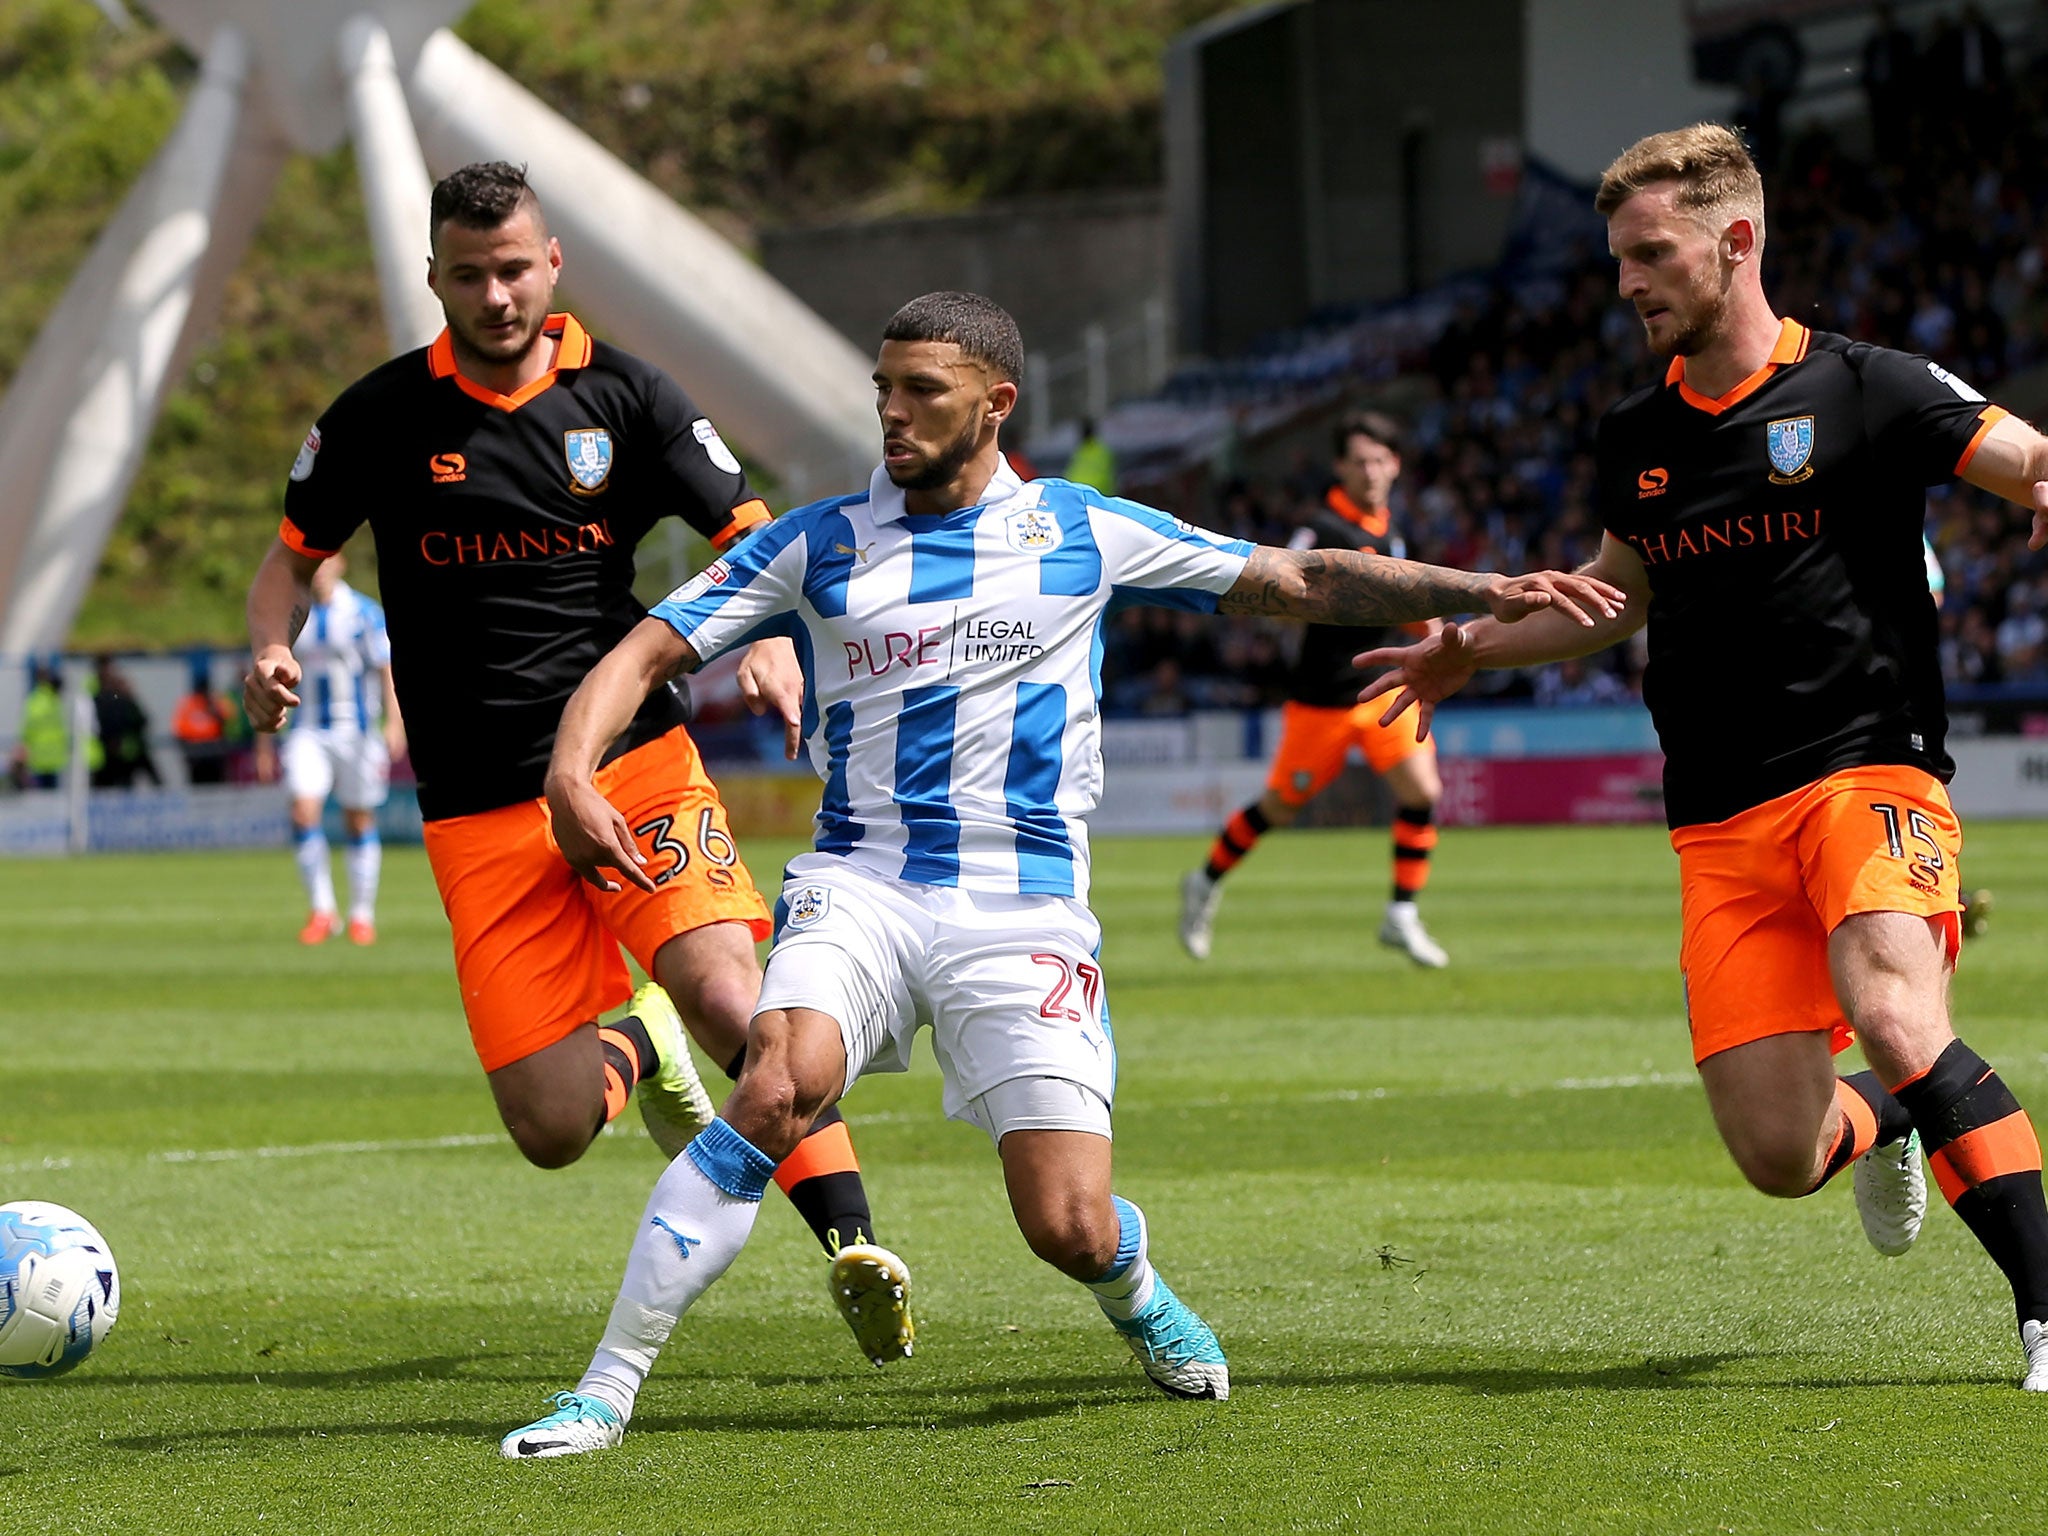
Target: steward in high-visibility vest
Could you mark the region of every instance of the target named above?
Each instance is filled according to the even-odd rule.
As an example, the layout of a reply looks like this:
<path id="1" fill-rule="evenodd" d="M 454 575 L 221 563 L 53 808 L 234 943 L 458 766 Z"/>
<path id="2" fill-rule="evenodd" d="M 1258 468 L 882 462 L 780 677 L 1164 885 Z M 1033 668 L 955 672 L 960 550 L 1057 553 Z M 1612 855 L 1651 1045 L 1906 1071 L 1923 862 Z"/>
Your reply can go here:
<path id="1" fill-rule="evenodd" d="M 63 696 L 53 674 L 37 666 L 25 701 L 21 729 L 21 749 L 26 774 L 35 787 L 56 788 L 69 759 L 70 737 Z"/>

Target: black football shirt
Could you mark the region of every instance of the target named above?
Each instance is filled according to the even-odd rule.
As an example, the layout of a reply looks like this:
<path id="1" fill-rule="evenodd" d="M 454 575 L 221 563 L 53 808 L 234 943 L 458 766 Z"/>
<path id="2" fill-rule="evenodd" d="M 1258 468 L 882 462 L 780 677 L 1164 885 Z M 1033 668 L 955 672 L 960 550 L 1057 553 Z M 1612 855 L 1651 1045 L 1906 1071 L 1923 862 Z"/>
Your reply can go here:
<path id="1" fill-rule="evenodd" d="M 1388 643 L 1388 628 L 1312 624 L 1305 626 L 1297 658 L 1289 673 L 1287 692 L 1292 702 L 1320 708 L 1352 708 L 1371 675 L 1352 667 L 1353 656 Z M 1389 509 L 1360 507 L 1340 485 L 1331 485 L 1313 515 L 1288 542 L 1291 549 L 1345 549 L 1397 556 L 1403 552 L 1398 538 L 1392 533 Z"/>
<path id="2" fill-rule="evenodd" d="M 678 514 L 722 551 L 770 515 L 712 425 L 664 372 L 588 335 L 572 316 L 558 313 L 546 325 L 560 341 L 554 369 L 513 396 L 501 396 L 460 374 L 449 335 L 378 367 L 343 393 L 317 422 L 291 471 L 280 538 L 303 555 L 330 555 L 367 521 L 374 536 L 398 693 L 426 820 L 490 810 L 540 795 L 562 708 L 591 667 L 646 615 L 632 591 L 635 546 L 661 517 Z M 687 711 L 681 694 L 658 688 L 615 751 L 626 750 L 681 723 Z"/>
<path id="3" fill-rule="evenodd" d="M 1953 773 L 1937 650 L 1937 613 L 1927 583 L 1922 542 L 1926 487 L 1959 476 L 2003 411 L 1927 359 L 1807 329 L 1788 319 L 1766 365 L 1718 400 L 1700 395 L 1684 382 L 1682 360 L 1674 360 L 1662 384 L 1619 401 L 1600 423 L 1596 448 L 1600 511 L 1605 530 L 1641 556 L 1650 584 L 1644 694 L 1664 749 L 1667 820 L 1674 827 L 1720 821 L 1842 769 L 1887 763 L 1920 767 L 1946 781 Z"/>

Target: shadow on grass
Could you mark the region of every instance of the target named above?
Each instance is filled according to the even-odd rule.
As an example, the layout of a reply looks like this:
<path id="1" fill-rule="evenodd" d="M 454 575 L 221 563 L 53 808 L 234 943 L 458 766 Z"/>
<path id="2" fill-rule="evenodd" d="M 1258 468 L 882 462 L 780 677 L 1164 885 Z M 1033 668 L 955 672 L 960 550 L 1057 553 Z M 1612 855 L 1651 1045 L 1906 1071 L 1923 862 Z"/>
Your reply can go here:
<path id="1" fill-rule="evenodd" d="M 1071 1413 L 1079 1396 L 1101 1403 L 1117 1399 L 1150 1400 L 1155 1395 L 1128 1374 L 1080 1376 L 975 1388 L 916 1387 L 829 1413 L 817 1407 L 768 1408 L 750 1412 L 715 1411 L 637 1415 L 631 1424 L 634 1433 L 824 1432 L 858 1434 L 879 1430 L 925 1430 L 988 1427 Z M 283 1441 L 428 1436 L 456 1436 L 493 1442 L 518 1426 L 521 1404 L 508 1400 L 506 1416 L 492 1421 L 443 1419 L 372 1423 L 264 1425 L 106 1438 L 101 1444 L 123 1450 L 160 1452 L 224 1442 Z M 919 1405 L 923 1397 L 972 1395 L 978 1390 L 1001 1396 L 978 1408 L 941 1410 Z M 1019 1396 L 1036 1390 L 1045 1394 L 1038 1397 Z M 538 1412 L 537 1401 L 523 1405 Z"/>
<path id="2" fill-rule="evenodd" d="M 488 1360 L 472 1356 L 440 1356 L 326 1370 L 267 1369 L 260 1359 L 246 1369 L 192 1372 L 102 1374 L 76 1373 L 42 1385 L 56 1391 L 184 1385 L 249 1386 L 320 1389 L 419 1380 L 461 1379 L 479 1381 L 555 1380 L 561 1373 L 538 1370 L 511 1376 L 473 1369 Z"/>
<path id="3" fill-rule="evenodd" d="M 1162 1401 L 1139 1378 L 1122 1372 L 1011 1379 L 1000 1382 L 892 1383 L 887 1391 L 853 1404 L 766 1406 L 750 1411 L 655 1412 L 633 1419 L 635 1435 L 779 1432 L 862 1434 L 875 1431 L 969 1429 L 1019 1423 L 1072 1412 L 1077 1406 Z M 1763 1352 L 1727 1352 L 1676 1357 L 1590 1368 L 1501 1367 L 1426 1367 L 1305 1373 L 1271 1372 L 1240 1376 L 1234 1385 L 1239 1395 L 1264 1389 L 1446 1387 L 1484 1397 L 1579 1391 L 1810 1391 L 2010 1385 L 2008 1377 L 1994 1375 L 1730 1380 L 1713 1375 L 1725 1364 L 1769 1357 Z M 227 1442 L 439 1436 L 493 1442 L 518 1425 L 521 1404 L 508 1399 L 504 1416 L 492 1420 L 454 1419 L 245 1426 L 110 1438 L 101 1443 L 122 1450 L 161 1452 Z M 319 1373 L 321 1386 L 450 1376 L 450 1360 L 402 1362 L 370 1373 Z M 844 1378 L 735 1373 L 716 1379 L 727 1385 L 844 1387 Z M 932 1399 L 990 1398 L 976 1406 L 938 1405 Z M 245 1377 L 195 1378 L 241 1384 Z"/>

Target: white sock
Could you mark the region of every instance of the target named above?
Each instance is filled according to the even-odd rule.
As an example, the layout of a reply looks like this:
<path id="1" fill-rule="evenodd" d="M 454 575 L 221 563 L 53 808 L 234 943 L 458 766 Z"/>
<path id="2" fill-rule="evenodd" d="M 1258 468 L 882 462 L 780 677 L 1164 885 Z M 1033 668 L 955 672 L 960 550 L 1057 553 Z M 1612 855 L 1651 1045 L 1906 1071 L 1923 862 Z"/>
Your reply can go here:
<path id="1" fill-rule="evenodd" d="M 329 845 L 322 828 L 316 827 L 310 830 L 295 830 L 295 855 L 300 876 L 308 894 L 310 910 L 316 913 L 333 913 L 336 907 L 335 894 L 329 862 Z"/>
<path id="2" fill-rule="evenodd" d="M 350 841 L 346 847 L 345 858 L 350 896 L 350 919 L 373 921 L 381 870 L 381 841 L 378 831 L 373 827 L 360 838 Z"/>
<path id="3" fill-rule="evenodd" d="M 1108 1271 L 1098 1280 L 1086 1283 L 1104 1312 L 1115 1321 L 1127 1321 L 1143 1310 L 1153 1297 L 1156 1275 L 1149 1263 L 1146 1229 L 1142 1213 L 1136 1206 L 1119 1196 L 1112 1196 L 1119 1217 L 1120 1237 L 1118 1252 Z"/>
<path id="4" fill-rule="evenodd" d="M 620 1290 L 599 1348 L 576 1391 L 601 1399 L 629 1420 L 639 1388 L 682 1313 L 731 1265 L 749 1235 L 775 1163 L 721 1119 L 716 1119 L 675 1158 L 655 1185 L 632 1246 Z"/>

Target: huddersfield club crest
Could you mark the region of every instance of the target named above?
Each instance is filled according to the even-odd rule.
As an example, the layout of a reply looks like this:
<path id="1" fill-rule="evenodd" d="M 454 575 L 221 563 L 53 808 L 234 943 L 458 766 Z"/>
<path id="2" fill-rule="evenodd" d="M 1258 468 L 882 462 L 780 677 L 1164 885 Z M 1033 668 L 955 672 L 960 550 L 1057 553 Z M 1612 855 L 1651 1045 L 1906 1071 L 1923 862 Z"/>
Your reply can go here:
<path id="1" fill-rule="evenodd" d="M 821 885 L 806 885 L 786 894 L 787 908 L 786 928 L 801 929 L 811 926 L 826 916 L 830 908 L 830 890 Z"/>
<path id="2" fill-rule="evenodd" d="M 1062 537 L 1057 518 L 1035 506 L 1010 515 L 1004 522 L 1006 542 L 1012 549 L 1025 554 L 1044 554 L 1061 547 Z"/>
<path id="3" fill-rule="evenodd" d="M 578 495 L 594 495 L 605 489 L 613 462 L 613 447 L 608 429 L 597 428 L 565 431 L 565 456 L 572 479 L 572 490 Z"/>
<path id="4" fill-rule="evenodd" d="M 1809 478 L 1813 472 L 1810 461 L 1814 445 L 1815 418 L 1810 415 L 1773 421 L 1767 425 L 1767 453 L 1772 469 L 1768 479 L 1777 484 L 1795 484 Z"/>

